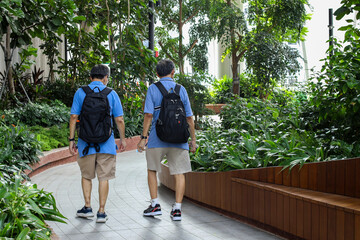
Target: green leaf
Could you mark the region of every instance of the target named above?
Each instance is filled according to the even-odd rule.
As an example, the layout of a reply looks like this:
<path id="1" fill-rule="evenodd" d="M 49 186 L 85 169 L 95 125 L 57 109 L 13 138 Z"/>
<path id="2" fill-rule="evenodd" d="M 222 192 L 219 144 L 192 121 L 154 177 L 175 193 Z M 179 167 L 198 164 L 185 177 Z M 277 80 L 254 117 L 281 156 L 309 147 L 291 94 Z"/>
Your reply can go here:
<path id="1" fill-rule="evenodd" d="M 16 240 L 23 240 L 27 239 L 27 234 L 29 233 L 30 229 L 31 228 L 27 227 L 26 228 L 25 227 L 17 237 Z"/>
<path id="2" fill-rule="evenodd" d="M 32 210 L 41 215 L 45 214 L 44 213 L 37 205 L 32 199 L 28 199 L 28 203 L 30 204 Z"/>

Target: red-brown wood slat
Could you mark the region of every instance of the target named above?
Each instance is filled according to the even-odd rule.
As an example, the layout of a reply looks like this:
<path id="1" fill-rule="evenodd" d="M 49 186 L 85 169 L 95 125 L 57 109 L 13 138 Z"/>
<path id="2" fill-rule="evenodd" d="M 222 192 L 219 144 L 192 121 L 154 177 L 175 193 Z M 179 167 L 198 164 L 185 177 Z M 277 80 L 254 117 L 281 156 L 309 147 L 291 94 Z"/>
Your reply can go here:
<path id="1" fill-rule="evenodd" d="M 328 240 L 336 240 L 336 208 L 334 207 L 332 208 L 328 208 L 327 211 L 328 212 L 327 215 L 328 220 L 327 222 L 328 236 L 327 234 Z"/>
<path id="2" fill-rule="evenodd" d="M 299 169 L 299 165 L 298 165 L 294 167 L 293 167 L 291 171 L 291 186 L 294 187 L 298 187 L 296 188 L 300 187 L 300 178 Z"/>
<path id="3" fill-rule="evenodd" d="M 232 206 L 232 202 L 228 200 L 231 199 L 232 199 L 232 194 L 234 194 L 234 191 L 232 191 L 232 187 L 233 185 L 231 179 L 232 173 L 230 172 L 222 172 L 221 175 L 221 192 L 222 190 L 221 199 L 221 208 L 227 211 L 231 212 Z"/>
<path id="4" fill-rule="evenodd" d="M 327 161 L 326 178 L 326 192 L 331 193 L 336 193 L 336 163 L 334 162 L 329 161 L 328 163 Z"/>
<path id="5" fill-rule="evenodd" d="M 304 203 L 303 199 L 296 199 L 296 233 L 297 233 L 296 235 L 302 238 L 304 238 Z"/>
<path id="6" fill-rule="evenodd" d="M 247 186 L 247 206 L 248 204 L 247 211 L 247 217 L 251 219 L 255 218 L 254 217 L 254 187 L 252 186 Z"/>
<path id="7" fill-rule="evenodd" d="M 265 219 L 265 224 L 270 225 L 271 223 L 271 195 L 270 191 L 266 190 L 264 192 L 264 207 L 265 217 L 264 221 Z"/>
<path id="8" fill-rule="evenodd" d="M 307 189 L 308 189 L 308 180 L 309 170 L 309 166 L 308 164 L 304 164 L 300 170 L 299 174 L 300 176 L 299 175 L 300 181 L 300 188 Z"/>
<path id="9" fill-rule="evenodd" d="M 344 195 L 345 191 L 345 166 L 344 162 L 340 161 L 336 161 L 335 163 L 336 169 L 336 194 Z"/>
<path id="10" fill-rule="evenodd" d="M 312 222 L 311 207 L 311 203 L 308 201 L 304 201 L 304 208 L 303 206 L 304 212 L 304 223 L 303 221 L 304 229 L 304 238 L 307 239 L 311 239 L 312 233 Z"/>
<path id="11" fill-rule="evenodd" d="M 286 232 L 290 232 L 290 197 L 288 195 L 284 195 L 284 231 Z"/>
<path id="12" fill-rule="evenodd" d="M 292 196 L 289 196 L 290 200 L 289 205 L 289 211 L 290 215 L 289 219 L 290 225 L 290 232 L 291 234 L 296 235 L 297 233 L 297 209 L 296 198 Z"/>
<path id="13" fill-rule="evenodd" d="M 263 182 L 267 182 L 267 176 L 268 168 L 262 168 L 260 172 L 259 173 L 259 181 Z"/>
<path id="14" fill-rule="evenodd" d="M 345 212 L 345 227 L 344 232 L 345 230 L 344 238 L 348 240 L 356 239 L 355 238 L 355 220 L 354 215 L 353 213 Z M 360 227 L 359 225 L 358 227 Z"/>
<path id="15" fill-rule="evenodd" d="M 289 169 L 286 169 L 282 171 L 283 178 L 283 182 L 282 185 L 287 186 L 291 186 L 291 171 L 290 173 Z"/>
<path id="16" fill-rule="evenodd" d="M 344 211 L 337 209 L 336 210 L 336 240 L 344 240 L 345 222 L 345 215 Z M 348 240 L 347 238 L 346 240 Z"/>
<path id="17" fill-rule="evenodd" d="M 354 233 L 355 237 L 355 240 L 360 240 L 360 216 L 359 214 L 355 214 L 355 235 Z"/>
<path id="18" fill-rule="evenodd" d="M 242 184 L 242 188 L 241 203 L 241 211 L 243 216 L 247 217 L 248 215 L 248 204 L 247 200 L 248 190 L 248 186 L 244 184 Z"/>
<path id="19" fill-rule="evenodd" d="M 277 217 L 276 224 L 276 228 L 281 229 L 281 231 L 284 227 L 284 198 L 283 194 L 277 194 L 276 197 L 276 213 Z"/>
<path id="20" fill-rule="evenodd" d="M 328 225 L 327 220 L 328 222 L 327 209 L 326 205 L 320 205 L 319 208 L 319 229 L 320 239 L 324 239 L 324 240 L 328 239 L 328 228 L 327 230 Z"/>
<path id="21" fill-rule="evenodd" d="M 358 198 L 360 198 L 360 159 L 357 159 L 356 164 L 356 177 L 355 184 L 356 182 L 355 196 Z"/>
<path id="22" fill-rule="evenodd" d="M 319 239 L 320 235 L 319 230 L 320 223 L 319 218 L 320 216 L 319 205 L 314 203 L 311 203 L 311 209 L 312 221 L 311 219 L 312 225 L 312 234 L 311 239 L 315 240 Z"/>
<path id="23" fill-rule="evenodd" d="M 346 160 L 345 175 L 345 194 L 346 196 L 355 197 L 356 183 L 356 161 L 358 160 L 352 159 L 350 160 Z"/>
<path id="24" fill-rule="evenodd" d="M 282 185 L 283 183 L 283 171 L 280 170 L 283 168 L 279 167 L 274 167 L 274 172 L 275 184 L 278 184 Z"/>
<path id="25" fill-rule="evenodd" d="M 326 192 L 326 183 L 327 177 L 326 172 L 327 174 L 326 168 L 327 170 L 327 164 L 324 162 L 319 162 L 321 163 L 317 163 L 317 191 L 324 192 Z"/>
<path id="26" fill-rule="evenodd" d="M 259 193 L 260 189 L 258 188 L 253 188 L 253 203 L 254 201 L 253 208 L 254 206 L 253 213 L 253 219 L 257 221 L 259 221 L 259 204 L 260 206 Z"/>
<path id="27" fill-rule="evenodd" d="M 267 177 L 266 182 L 271 183 L 275 183 L 275 169 L 277 168 L 273 167 L 269 167 L 268 169 L 267 167 Z"/>
<path id="28" fill-rule="evenodd" d="M 243 215 L 242 210 L 242 197 L 243 193 L 242 189 L 243 185 L 237 182 L 232 182 L 231 185 L 232 191 L 231 204 L 232 202 L 231 212 L 232 212 L 241 216 Z"/>
<path id="29" fill-rule="evenodd" d="M 205 189 L 203 198 L 202 202 L 211 206 L 215 206 L 216 195 L 217 193 L 214 189 L 215 184 L 216 186 L 216 179 L 214 174 L 212 173 L 209 173 L 205 174 L 205 183 L 206 183 L 204 187 Z"/>
<path id="30" fill-rule="evenodd" d="M 277 193 L 273 192 L 270 192 L 270 197 L 271 211 L 271 215 L 270 222 L 271 226 L 272 226 L 276 227 L 277 221 L 277 210 L 276 197 Z"/>
<path id="31" fill-rule="evenodd" d="M 317 191 L 317 164 L 313 163 L 312 163 L 307 167 L 309 168 L 308 181 L 308 189 Z"/>
<path id="32" fill-rule="evenodd" d="M 259 192 L 259 220 L 261 223 L 265 223 L 265 191 L 264 189 L 260 189 Z"/>

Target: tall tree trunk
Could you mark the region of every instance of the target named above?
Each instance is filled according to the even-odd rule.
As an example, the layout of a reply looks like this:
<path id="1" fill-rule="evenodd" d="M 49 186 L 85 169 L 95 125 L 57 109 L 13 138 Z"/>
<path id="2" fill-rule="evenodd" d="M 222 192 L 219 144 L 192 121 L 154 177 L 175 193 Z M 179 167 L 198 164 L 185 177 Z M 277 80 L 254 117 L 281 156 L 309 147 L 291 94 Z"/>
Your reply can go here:
<path id="1" fill-rule="evenodd" d="M 7 26 L 6 41 L 6 49 L 5 54 L 6 64 L 6 68 L 8 71 L 7 79 L 8 81 L 9 91 L 11 95 L 14 95 L 15 93 L 15 89 L 13 77 L 12 67 L 10 66 L 11 62 L 11 48 L 10 43 L 11 39 L 10 38 L 11 30 L 10 25 Z"/>
<path id="2" fill-rule="evenodd" d="M 231 41 L 232 51 L 231 55 L 232 59 L 232 67 L 231 65 L 233 80 L 233 94 L 240 95 L 240 90 L 239 77 L 237 72 L 238 66 L 237 52 L 235 34 L 235 30 L 233 29 L 231 29 Z M 227 0 L 227 3 L 230 8 L 231 6 L 231 0 Z"/>
<path id="3" fill-rule="evenodd" d="M 184 74 L 184 65 L 183 48 L 182 50 L 183 45 L 182 43 L 183 39 L 182 26 L 183 28 L 182 15 L 182 9 L 183 5 L 182 0 L 179 0 L 179 20 L 178 24 L 179 36 L 179 53 L 178 51 L 179 57 L 179 68 L 180 74 Z"/>

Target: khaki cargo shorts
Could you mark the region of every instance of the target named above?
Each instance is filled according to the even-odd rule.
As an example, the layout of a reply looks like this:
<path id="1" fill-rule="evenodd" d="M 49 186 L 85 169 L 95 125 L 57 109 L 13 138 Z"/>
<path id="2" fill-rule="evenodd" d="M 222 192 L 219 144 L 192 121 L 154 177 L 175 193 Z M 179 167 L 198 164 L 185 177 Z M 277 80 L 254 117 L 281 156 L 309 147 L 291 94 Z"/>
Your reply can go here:
<path id="1" fill-rule="evenodd" d="M 191 166 L 189 154 L 188 150 L 183 149 L 179 148 L 147 148 L 146 151 L 147 168 L 152 171 L 161 172 L 161 162 L 165 156 L 168 162 L 169 169 L 170 171 L 170 175 L 181 174 L 191 172 Z"/>
<path id="2" fill-rule="evenodd" d="M 99 181 L 104 181 L 109 180 L 115 178 L 116 162 L 116 155 L 101 153 L 97 153 L 95 154 L 88 155 L 81 157 L 80 158 L 78 154 L 77 162 L 80 168 L 81 174 L 83 178 L 88 179 L 94 179 L 97 174 L 97 176 Z"/>

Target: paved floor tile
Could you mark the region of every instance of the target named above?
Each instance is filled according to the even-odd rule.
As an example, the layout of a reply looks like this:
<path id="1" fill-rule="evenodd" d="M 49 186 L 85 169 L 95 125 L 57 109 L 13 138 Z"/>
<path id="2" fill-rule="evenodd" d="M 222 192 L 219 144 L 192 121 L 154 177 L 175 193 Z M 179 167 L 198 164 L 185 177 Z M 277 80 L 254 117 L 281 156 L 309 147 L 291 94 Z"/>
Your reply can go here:
<path id="1" fill-rule="evenodd" d="M 267 239 L 282 239 L 261 230 L 196 205 L 185 199 L 183 203 L 183 218 L 181 222 L 173 222 L 170 217 L 170 213 L 174 199 L 174 193 L 163 186 L 159 185 L 159 197 L 163 215 L 155 217 L 143 217 L 142 213 L 149 205 L 149 195 L 147 183 L 147 176 L 145 154 L 136 153 L 136 151 L 128 151 L 117 155 L 117 169 L 116 178 L 110 181 L 109 197 L 105 209 L 110 219 L 104 224 L 96 223 L 96 213 L 98 209 L 98 180 L 93 180 L 92 197 L 92 206 L 95 217 L 87 219 L 79 218 L 75 216 L 76 211 L 84 206 L 82 193 L 80 172 L 77 163 L 71 163 L 49 169 L 33 177 L 32 182 L 38 184 L 38 187 L 53 193 L 56 199 L 58 208 L 67 219 L 67 224 L 51 222 L 49 224 L 60 239 L 75 239 L 100 240 L 104 239 L 119 240 L 126 239 L 135 240 L 139 239 L 154 240 L 164 239 L 168 240 L 175 239 L 193 240 L 204 239 L 209 240 L 230 239 L 258 240 Z"/>

